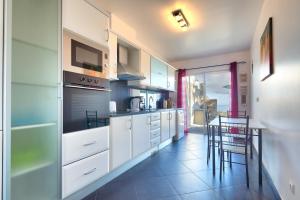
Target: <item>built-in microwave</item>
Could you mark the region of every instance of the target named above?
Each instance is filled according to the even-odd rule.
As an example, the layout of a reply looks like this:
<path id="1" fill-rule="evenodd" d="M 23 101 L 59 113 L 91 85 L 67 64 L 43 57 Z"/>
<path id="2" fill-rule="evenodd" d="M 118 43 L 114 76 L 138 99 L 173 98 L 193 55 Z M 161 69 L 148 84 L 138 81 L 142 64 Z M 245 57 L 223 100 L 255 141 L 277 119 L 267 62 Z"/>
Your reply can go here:
<path id="1" fill-rule="evenodd" d="M 64 64 L 64 71 L 67 71 L 80 74 L 101 78 L 108 79 L 109 77 L 109 70 L 108 66 L 109 51 L 107 47 L 101 45 L 77 35 L 68 31 L 64 31 L 63 36 L 64 40 L 63 45 L 64 58 L 63 56 Z"/>

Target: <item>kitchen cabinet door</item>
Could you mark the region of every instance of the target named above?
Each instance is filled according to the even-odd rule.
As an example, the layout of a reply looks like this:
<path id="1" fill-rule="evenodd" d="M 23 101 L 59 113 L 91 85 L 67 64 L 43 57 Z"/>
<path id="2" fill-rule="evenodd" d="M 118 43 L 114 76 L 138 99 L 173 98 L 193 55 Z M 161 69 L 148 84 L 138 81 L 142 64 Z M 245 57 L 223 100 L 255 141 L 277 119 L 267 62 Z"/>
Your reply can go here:
<path id="1" fill-rule="evenodd" d="M 171 91 L 175 91 L 175 69 L 169 66 L 168 67 L 168 81 L 167 85 L 168 83 L 168 87 L 167 89 Z"/>
<path id="2" fill-rule="evenodd" d="M 133 157 L 134 157 L 150 149 L 150 114 L 144 114 L 140 115 L 133 115 L 132 118 L 132 133 Z"/>
<path id="3" fill-rule="evenodd" d="M 161 112 L 161 142 L 162 142 L 170 138 L 170 125 L 169 122 L 170 124 L 169 116 L 170 118 L 169 113 L 169 111 L 165 111 Z"/>
<path id="4" fill-rule="evenodd" d="M 176 132 L 176 112 L 175 110 L 171 110 L 169 114 L 170 115 L 169 120 L 170 118 L 170 137 L 173 138 L 171 137 L 175 136 Z"/>
<path id="5" fill-rule="evenodd" d="M 63 27 L 71 31 L 81 35 L 88 39 L 103 45 L 108 46 L 107 42 L 108 38 L 109 18 L 84 0 L 63 0 Z"/>
<path id="6" fill-rule="evenodd" d="M 160 88 L 167 89 L 167 66 L 159 60 L 153 57 L 151 57 L 151 86 Z"/>
<path id="7" fill-rule="evenodd" d="M 150 58 L 150 54 L 149 54 L 146 52 L 142 50 L 140 52 L 140 71 L 145 77 L 145 79 L 143 80 L 141 80 L 141 84 L 146 86 L 150 86 L 151 73 Z"/>
<path id="8" fill-rule="evenodd" d="M 132 131 L 131 133 L 132 125 L 132 117 L 130 116 L 125 116 L 123 117 L 115 117 L 111 118 L 110 128 L 111 138 L 110 144 L 111 150 L 111 169 L 114 169 L 118 167 L 131 159 L 132 153 L 131 148 L 132 150 Z"/>
<path id="9" fill-rule="evenodd" d="M 109 50 L 109 64 L 110 80 L 117 80 L 117 47 L 117 35 L 111 32 L 109 32 L 109 38 L 108 42 Z"/>
<path id="10" fill-rule="evenodd" d="M 8 80 L 12 79 L 8 87 L 11 87 L 11 101 L 7 103 L 11 110 L 11 140 L 8 145 L 11 158 L 4 161 L 10 162 L 10 169 L 6 169 L 11 173 L 5 175 L 10 178 L 3 183 L 10 185 L 10 200 L 28 199 L 30 200 L 53 199 L 60 199 L 60 192 L 61 180 L 59 175 L 61 170 L 60 163 L 60 142 L 61 134 L 60 129 L 62 121 L 60 116 L 61 114 L 61 94 L 62 87 L 60 76 L 61 69 L 60 60 L 61 51 L 60 44 L 61 40 L 60 25 L 61 14 L 60 9 L 62 1 L 58 0 L 44 1 L 36 0 L 11 0 L 12 5 L 7 20 L 11 20 L 11 33 L 8 37 L 11 44 L 11 67 L 11 76 L 7 76 Z"/>

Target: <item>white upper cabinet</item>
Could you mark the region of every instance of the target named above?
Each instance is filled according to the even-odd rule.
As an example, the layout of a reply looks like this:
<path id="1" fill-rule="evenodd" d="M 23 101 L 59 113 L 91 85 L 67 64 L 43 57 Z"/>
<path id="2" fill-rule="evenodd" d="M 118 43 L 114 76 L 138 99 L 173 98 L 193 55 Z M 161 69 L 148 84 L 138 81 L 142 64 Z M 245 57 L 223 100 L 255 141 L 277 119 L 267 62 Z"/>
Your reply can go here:
<path id="1" fill-rule="evenodd" d="M 117 35 L 112 32 L 109 32 L 108 47 L 109 45 L 109 63 L 110 79 L 113 80 L 117 80 L 117 64 L 118 66 L 117 59 L 117 53 L 118 41 Z"/>
<path id="2" fill-rule="evenodd" d="M 111 169 L 114 169 L 118 167 L 131 159 L 132 153 L 132 118 L 131 116 L 125 116 L 123 117 L 115 117 L 111 118 L 110 129 L 110 136 L 111 164 Z"/>
<path id="3" fill-rule="evenodd" d="M 151 57 L 151 86 L 164 89 L 167 89 L 167 65 L 162 62 L 159 60 L 153 57 Z"/>
<path id="4" fill-rule="evenodd" d="M 175 69 L 173 67 L 169 66 L 168 67 L 168 81 L 167 85 L 168 87 L 167 89 L 171 91 L 175 91 Z"/>
<path id="5" fill-rule="evenodd" d="M 143 114 L 139 115 L 133 115 L 132 118 L 132 133 L 133 157 L 134 157 L 150 149 L 150 114 Z"/>
<path id="6" fill-rule="evenodd" d="M 86 38 L 103 45 L 108 47 L 108 38 L 109 18 L 94 7 L 90 5 L 90 4 L 83 0 L 63 0 L 63 11 L 62 9 L 63 17 L 63 27 L 82 36 L 86 37 Z"/>
<path id="7" fill-rule="evenodd" d="M 150 86 L 151 73 L 150 58 L 150 54 L 149 54 L 143 50 L 141 50 L 140 53 L 140 71 L 145 77 L 145 79 L 143 80 L 141 80 L 141 84 L 146 86 Z"/>

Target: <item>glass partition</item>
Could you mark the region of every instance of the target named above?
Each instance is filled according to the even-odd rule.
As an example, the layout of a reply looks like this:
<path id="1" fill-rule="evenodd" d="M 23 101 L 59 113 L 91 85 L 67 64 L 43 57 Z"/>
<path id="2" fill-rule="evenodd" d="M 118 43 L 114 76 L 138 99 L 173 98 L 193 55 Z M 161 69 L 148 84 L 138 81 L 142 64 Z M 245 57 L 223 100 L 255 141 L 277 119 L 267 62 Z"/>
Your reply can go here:
<path id="1" fill-rule="evenodd" d="M 12 0 L 12 57 L 11 116 L 12 129 L 11 134 L 11 200 L 18 200 L 22 199 L 31 200 L 36 200 L 59 199 L 59 189 L 60 185 L 59 174 L 59 139 L 60 135 L 58 131 L 58 98 L 59 52 L 60 0 Z"/>
<path id="2" fill-rule="evenodd" d="M 186 89 L 188 98 L 187 97 L 188 117 L 188 123 L 191 130 L 194 131 L 194 130 L 198 131 L 200 130 L 196 128 L 202 128 L 205 124 L 205 111 L 208 110 L 210 118 L 209 120 L 213 119 L 219 115 L 225 115 L 227 110 L 229 110 L 230 100 L 230 71 L 217 71 L 213 72 L 204 72 L 200 74 L 196 74 L 188 76 L 187 79 Z"/>

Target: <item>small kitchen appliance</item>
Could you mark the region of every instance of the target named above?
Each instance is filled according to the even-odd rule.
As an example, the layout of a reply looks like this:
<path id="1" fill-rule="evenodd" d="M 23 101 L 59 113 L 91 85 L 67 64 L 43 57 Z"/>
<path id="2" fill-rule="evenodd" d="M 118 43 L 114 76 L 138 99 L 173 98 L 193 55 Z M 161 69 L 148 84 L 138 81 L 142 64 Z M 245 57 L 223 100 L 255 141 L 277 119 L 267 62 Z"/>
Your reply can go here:
<path id="1" fill-rule="evenodd" d="M 142 97 L 140 96 L 134 96 L 136 97 L 131 97 L 130 102 L 130 111 L 133 112 L 139 112 L 141 109 L 141 105 L 143 105 Z"/>

